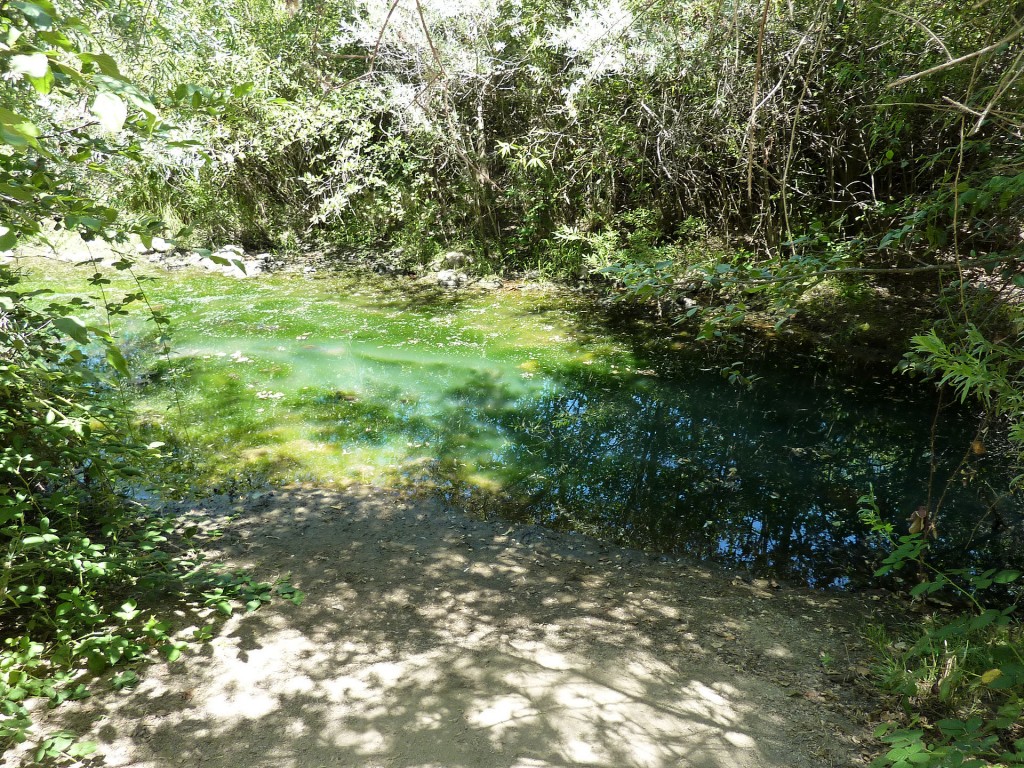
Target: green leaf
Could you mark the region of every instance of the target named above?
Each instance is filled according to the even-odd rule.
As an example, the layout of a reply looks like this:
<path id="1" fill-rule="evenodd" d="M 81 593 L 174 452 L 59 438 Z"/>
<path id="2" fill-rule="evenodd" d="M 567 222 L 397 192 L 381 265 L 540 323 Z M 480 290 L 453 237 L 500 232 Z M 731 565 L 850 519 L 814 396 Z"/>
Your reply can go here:
<path id="1" fill-rule="evenodd" d="M 966 730 L 963 721 L 952 719 L 939 720 L 935 725 L 947 736 L 957 736 L 963 734 Z"/>
<path id="2" fill-rule="evenodd" d="M 124 377 L 128 377 L 130 375 L 127 362 L 121 351 L 116 345 L 111 344 L 107 346 L 106 356 L 106 360 L 117 373 Z"/>
<path id="3" fill-rule="evenodd" d="M 128 670 L 114 676 L 111 681 L 111 683 L 115 690 L 122 690 L 137 685 L 139 681 L 138 675 L 134 671 Z"/>
<path id="4" fill-rule="evenodd" d="M 102 128 L 109 133 L 116 133 L 121 130 L 127 118 L 127 107 L 123 100 L 114 93 L 102 92 L 95 97 L 91 110 L 98 120 Z"/>
<path id="5" fill-rule="evenodd" d="M 52 72 L 48 71 L 44 77 L 40 78 L 29 78 L 30 82 L 38 93 L 45 95 L 50 93 L 54 82 L 54 77 Z"/>
<path id="6" fill-rule="evenodd" d="M 50 71 L 48 57 L 42 53 L 32 53 L 13 56 L 10 61 L 10 73 L 18 75 L 23 75 L 32 78 L 44 78 Z"/>
<path id="7" fill-rule="evenodd" d="M 25 547 L 32 547 L 47 544 L 51 544 L 59 541 L 59 537 L 53 534 L 45 533 L 44 534 L 27 536 L 22 539 L 22 545 Z"/>
<path id="8" fill-rule="evenodd" d="M 101 231 L 104 224 L 103 220 L 95 216 L 87 215 L 68 214 L 65 218 L 65 227 L 70 230 L 80 228 L 92 233 L 97 233 Z"/>
<path id="9" fill-rule="evenodd" d="M 65 34 L 58 30 L 40 31 L 37 36 L 41 40 L 54 47 L 67 51 L 72 51 L 76 48 L 74 42 Z"/>
<path id="10" fill-rule="evenodd" d="M 3 142 L 15 147 L 23 147 L 29 145 L 36 145 L 36 140 L 40 134 L 39 128 L 26 118 L 8 109 L 0 108 L 0 138 Z"/>
<path id="11" fill-rule="evenodd" d="M 911 590 L 910 595 L 913 597 L 918 597 L 925 593 L 929 593 L 932 591 L 933 583 L 929 581 L 925 581 L 918 584 Z"/>
<path id="12" fill-rule="evenodd" d="M 121 80 L 122 76 L 115 60 L 110 56 L 106 54 L 80 53 L 79 58 L 83 63 L 92 65 L 103 74 L 109 77 Z"/>
<path id="13" fill-rule="evenodd" d="M 1022 575 L 1020 571 L 1012 570 L 1004 570 L 995 574 L 992 578 L 993 583 L 1004 584 L 1013 582 Z"/>
<path id="14" fill-rule="evenodd" d="M 98 74 L 94 78 L 99 88 L 104 92 L 117 97 L 126 103 L 130 103 L 147 115 L 151 128 L 159 117 L 159 113 L 151 99 L 130 83 L 119 77 L 113 77 L 103 74 Z"/>
<path id="15" fill-rule="evenodd" d="M 987 627 L 1000 617 L 1000 613 L 992 609 L 987 609 L 981 614 L 973 618 L 968 625 L 969 630 L 974 631 Z"/>
<path id="16" fill-rule="evenodd" d="M 75 737 L 73 733 L 61 731 L 48 738 L 44 739 L 35 752 L 35 761 L 42 762 L 48 758 L 54 758 L 58 757 L 73 745 Z"/>
<path id="17" fill-rule="evenodd" d="M 80 344 L 87 344 L 89 341 L 88 331 L 86 326 L 83 321 L 76 317 L 72 316 L 52 318 L 53 325 L 59 330 Z"/>
<path id="18" fill-rule="evenodd" d="M 17 245 L 18 237 L 16 233 L 7 227 L 3 226 L 0 226 L 0 252 L 9 251 L 13 249 Z"/>
<path id="19" fill-rule="evenodd" d="M 97 749 L 97 742 L 86 741 L 71 745 L 66 751 L 69 756 L 74 757 L 82 757 L 94 753 Z"/>
<path id="20" fill-rule="evenodd" d="M 46 2 L 28 2 L 24 0 L 14 0 L 9 4 L 13 7 L 21 11 L 30 25 L 37 29 L 43 30 L 50 29 L 53 25 L 53 17 L 57 15 L 50 3 Z"/>
<path id="21" fill-rule="evenodd" d="M 128 600 L 121 606 L 120 610 L 114 613 L 114 616 L 127 622 L 139 615 L 140 611 L 138 610 L 136 600 Z"/>

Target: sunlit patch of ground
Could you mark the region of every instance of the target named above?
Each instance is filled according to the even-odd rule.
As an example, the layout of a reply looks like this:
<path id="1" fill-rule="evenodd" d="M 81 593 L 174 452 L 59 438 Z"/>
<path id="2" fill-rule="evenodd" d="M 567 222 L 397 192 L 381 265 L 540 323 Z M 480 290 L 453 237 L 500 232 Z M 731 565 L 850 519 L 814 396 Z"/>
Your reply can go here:
<path id="1" fill-rule="evenodd" d="M 317 768 L 321 766 L 436 768 L 681 768 L 808 768 L 858 764 L 860 731 L 839 706 L 844 695 L 817 662 L 822 652 L 843 660 L 856 646 L 852 630 L 866 612 L 857 599 L 793 590 L 774 591 L 701 568 L 662 562 L 574 535 L 476 521 L 434 502 L 358 486 L 346 492 L 275 491 L 232 502 L 223 497 L 181 510 L 219 525 L 218 556 L 268 577 L 285 576 L 308 594 L 302 607 L 280 602 L 222 624 L 209 646 L 173 666 L 143 669 L 138 688 L 65 705 L 45 718 L 41 730 L 70 727 L 97 741 L 106 767 Z"/>

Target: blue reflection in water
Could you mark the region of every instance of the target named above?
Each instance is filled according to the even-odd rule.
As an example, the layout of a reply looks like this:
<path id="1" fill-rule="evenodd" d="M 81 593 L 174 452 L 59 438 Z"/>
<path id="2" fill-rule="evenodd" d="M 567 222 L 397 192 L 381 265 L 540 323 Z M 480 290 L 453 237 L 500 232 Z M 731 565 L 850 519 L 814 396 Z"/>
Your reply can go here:
<path id="1" fill-rule="evenodd" d="M 536 396 L 515 399 L 484 417 L 507 440 L 485 469 L 499 478 L 512 508 L 544 523 L 582 530 L 655 551 L 724 562 L 817 585 L 849 587 L 868 585 L 874 557 L 858 515 L 858 498 L 873 486 L 880 506 L 901 529 L 909 512 L 927 500 L 933 406 L 926 396 L 917 404 L 893 401 L 883 386 L 830 385 L 821 377 L 810 387 L 792 375 L 765 370 L 753 391 L 732 387 L 718 376 L 700 372 L 666 382 L 603 376 L 584 371 L 556 378 Z M 982 460 L 971 461 L 972 482 L 955 470 L 973 426 L 964 416 L 948 415 L 937 438 L 937 478 L 950 484 L 942 520 L 944 536 L 936 548 L 951 563 L 962 566 L 964 557 L 1007 562 L 1020 546 L 1019 498 L 995 515 L 980 475 L 1005 486 L 1006 476 Z M 963 532 L 975 531 L 969 543 Z"/>

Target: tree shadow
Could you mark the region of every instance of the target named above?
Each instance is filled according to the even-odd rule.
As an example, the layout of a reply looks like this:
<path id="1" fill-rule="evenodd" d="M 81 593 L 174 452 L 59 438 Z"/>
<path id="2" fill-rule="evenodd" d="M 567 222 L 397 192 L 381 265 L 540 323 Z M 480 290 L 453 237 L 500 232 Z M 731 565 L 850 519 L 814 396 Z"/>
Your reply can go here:
<path id="1" fill-rule="evenodd" d="M 754 672 L 774 658 L 773 676 L 806 685 L 799 672 L 824 641 L 806 599 L 795 594 L 783 613 L 806 627 L 776 636 L 750 593 L 704 571 L 656 563 L 645 555 L 534 527 L 514 530 L 465 517 L 432 501 L 369 491 L 341 495 L 324 492 L 274 492 L 243 508 L 225 504 L 208 512 L 225 517 L 222 557 L 269 575 L 285 575 L 308 594 L 303 607 L 281 604 L 231 620 L 200 655 L 166 669 L 155 667 L 135 691 L 76 704 L 73 720 L 89 722 L 108 762 L 155 766 L 377 766 L 473 768 L 488 766 L 642 766 L 646 768 L 821 765 L 813 749 L 844 751 L 820 718 L 828 715 Z M 749 647 L 741 654 L 720 638 L 748 633 Z"/>

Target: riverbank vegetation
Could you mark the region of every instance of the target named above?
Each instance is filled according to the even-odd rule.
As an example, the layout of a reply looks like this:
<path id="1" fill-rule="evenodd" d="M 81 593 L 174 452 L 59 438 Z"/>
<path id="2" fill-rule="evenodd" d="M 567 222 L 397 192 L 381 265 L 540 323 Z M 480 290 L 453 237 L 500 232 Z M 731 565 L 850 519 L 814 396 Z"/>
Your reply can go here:
<path id="1" fill-rule="evenodd" d="M 144 226 L 162 219 L 184 246 L 237 242 L 252 250 L 312 251 L 410 271 L 453 249 L 465 252 L 477 272 L 531 272 L 611 286 L 666 315 L 704 320 L 703 334 L 714 339 L 755 310 L 780 323 L 794 317 L 840 325 L 847 334 L 905 346 L 907 367 L 983 404 L 1012 427 L 1020 410 L 1016 313 L 1021 235 L 1020 21 L 1012 10 L 987 4 L 971 9 L 935 8 L 923 3 L 883 9 L 871 3 L 667 3 L 595 7 L 527 3 L 283 5 L 267 2 L 123 9 L 98 16 L 92 34 L 132 70 L 135 91 L 117 97 L 129 122 L 158 131 L 111 154 L 103 198 L 124 202 Z M 895 313 L 906 327 L 884 320 Z"/>
<path id="2" fill-rule="evenodd" d="M 91 239 L 205 249 L 228 242 L 294 259 L 303 253 L 400 273 L 421 271 L 452 250 L 462 254 L 453 267 L 483 274 L 527 274 L 589 284 L 670 323 L 689 322 L 707 345 L 724 344 L 744 322 L 777 329 L 791 324 L 852 344 L 883 345 L 886 360 L 979 413 L 956 472 L 938 478 L 933 458 L 927 504 L 912 513 L 908 535 L 868 515 L 909 571 L 925 562 L 929 537 L 938 532 L 949 483 L 970 483 L 972 458 L 997 452 L 1019 467 L 1024 443 L 1024 317 L 1022 313 L 1024 226 L 1024 21 L 1013 4 L 821 2 L 393 2 L 136 2 L 13 0 L 0 5 L 0 249 L 7 251 L 66 230 Z M 0 520 L 6 553 L 3 595 L 6 738 L 24 732 L 23 697 L 43 693 L 57 700 L 78 690 L 58 684 L 74 669 L 131 659 L 150 644 L 173 649 L 158 621 L 142 625 L 133 585 L 158 571 L 183 600 L 222 602 L 230 592 L 257 606 L 268 592 L 235 575 L 219 586 L 198 578 L 187 547 L 172 555 L 162 523 L 129 497 L 162 448 L 132 434 L 130 407 L 118 394 L 129 367 L 112 327 L 85 321 L 82 300 L 47 305 L 0 266 Z M 972 602 L 970 622 L 926 629 L 890 680 L 917 728 L 891 736 L 890 764 L 959 765 L 958 759 L 1018 760 L 1021 689 L 1020 628 L 1002 608 L 1016 599 L 1014 570 L 921 577 L 916 596 L 955 585 Z M 90 282 L 109 318 L 147 303 L 142 288 L 106 298 L 109 277 L 98 270 Z M 150 306 L 148 321 L 162 340 L 168 319 Z M 80 351 L 85 343 L 99 344 L 105 364 Z M 988 609 L 980 598 L 992 588 L 1001 607 Z M 1020 510 L 1009 510 L 1004 525 L 1020 526 Z M 131 258 L 110 267 L 131 275 Z"/>

